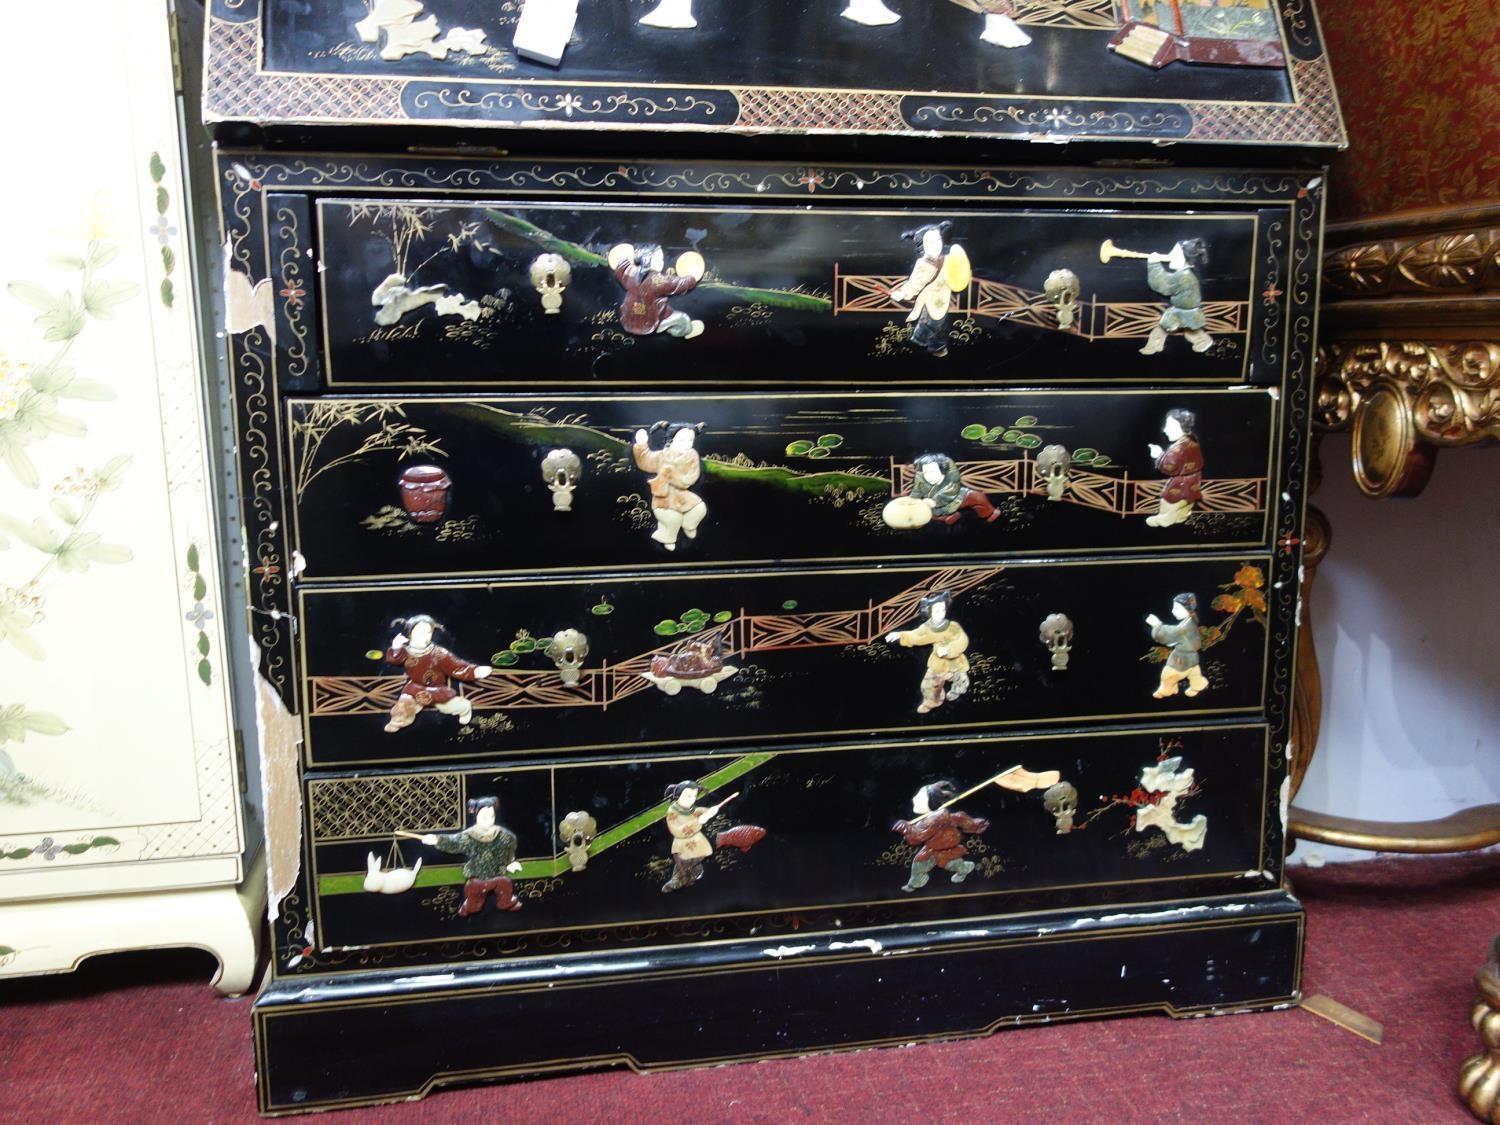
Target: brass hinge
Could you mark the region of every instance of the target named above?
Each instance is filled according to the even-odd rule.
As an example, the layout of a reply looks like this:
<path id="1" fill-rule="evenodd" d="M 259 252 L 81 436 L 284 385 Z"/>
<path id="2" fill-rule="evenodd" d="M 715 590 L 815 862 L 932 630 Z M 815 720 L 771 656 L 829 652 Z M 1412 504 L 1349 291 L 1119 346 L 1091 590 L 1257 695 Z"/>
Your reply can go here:
<path id="1" fill-rule="evenodd" d="M 183 91 L 182 70 L 179 34 L 179 22 L 174 5 L 169 5 L 167 14 L 174 92 L 180 95 Z"/>

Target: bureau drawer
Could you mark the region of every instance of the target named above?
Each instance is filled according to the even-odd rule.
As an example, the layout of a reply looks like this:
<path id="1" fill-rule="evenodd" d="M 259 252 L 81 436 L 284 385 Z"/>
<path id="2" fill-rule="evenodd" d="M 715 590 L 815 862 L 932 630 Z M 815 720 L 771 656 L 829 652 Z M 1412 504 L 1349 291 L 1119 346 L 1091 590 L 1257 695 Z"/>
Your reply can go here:
<path id="1" fill-rule="evenodd" d="M 1266 604 L 1296 593 L 1266 588 L 1267 558 L 1214 558 L 1151 561 L 978 563 L 941 567 L 898 566 L 696 575 L 511 580 L 480 583 L 303 588 L 299 597 L 307 761 L 316 766 L 485 758 L 524 753 L 704 747 L 914 731 L 975 730 L 1009 725 L 1256 712 L 1262 705 L 1268 653 Z M 1197 599 L 1197 629 L 1174 625 L 1174 599 L 1181 593 Z M 1176 629 L 1174 655 L 1151 638 L 1147 614 Z M 494 669 L 480 680 L 475 665 Z"/>
<path id="2" fill-rule="evenodd" d="M 827 205 L 816 197 L 796 207 L 429 199 L 320 199 L 315 210 L 327 388 L 480 385 L 536 388 L 550 384 L 626 385 L 872 384 L 917 378 L 967 384 L 1158 381 L 1281 382 L 1281 363 L 1262 351 L 1279 337 L 1280 310 L 1260 293 L 1286 271 L 1283 208 L 1085 209 L 1078 206 L 933 210 Z M 1190 248 L 1169 300 L 1192 310 L 1168 313 L 1168 290 L 1148 276 L 1147 252 L 1169 254 L 1176 245 Z M 942 227 L 924 252 L 921 231 Z M 1170 338 L 1151 340 L 1159 323 L 1172 330 Z"/>
<path id="3" fill-rule="evenodd" d="M 1271 390 L 1210 391 L 906 392 L 843 394 L 292 400 L 287 417 L 294 531 L 305 580 L 761 563 L 776 560 L 908 559 L 935 556 L 1143 551 L 1190 546 L 1265 546 L 1279 400 Z"/>
<path id="4" fill-rule="evenodd" d="M 311 879 L 316 901 L 316 932 L 322 947 L 405 945 L 395 958 L 419 956 L 418 945 L 487 937 L 485 957 L 786 933 L 942 918 L 953 919 L 1094 903 L 1152 902 L 1276 888 L 1282 859 L 1275 793 L 1267 793 L 1269 734 L 1260 724 L 1174 730 L 979 738 L 825 748 L 312 779 L 306 781 Z M 515 841 L 446 841 L 446 852 L 415 837 L 459 834 L 476 819 L 465 807 L 472 799 L 497 798 L 497 822 Z M 674 862 L 665 792 L 685 780 L 699 790 L 690 807 L 707 810 L 729 800 L 697 838 L 681 810 L 671 824 L 684 838 Z M 930 809 L 947 813 L 921 823 L 918 791 Z M 467 881 L 472 879 L 506 878 L 484 889 Z"/>

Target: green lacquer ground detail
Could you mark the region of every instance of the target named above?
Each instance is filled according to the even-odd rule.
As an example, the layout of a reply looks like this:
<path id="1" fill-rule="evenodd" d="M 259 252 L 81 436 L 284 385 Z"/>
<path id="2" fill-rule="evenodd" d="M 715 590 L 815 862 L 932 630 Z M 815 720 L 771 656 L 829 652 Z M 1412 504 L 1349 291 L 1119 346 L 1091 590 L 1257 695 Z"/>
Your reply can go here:
<path id="1" fill-rule="evenodd" d="M 592 859 L 607 849 L 660 822 L 666 815 L 669 802 L 663 801 L 598 834 L 587 850 Z M 741 756 L 697 780 L 704 792 L 710 792 L 728 784 L 775 757 L 772 752 Z M 522 871 L 513 877 L 519 880 L 554 877 L 569 870 L 569 862 L 564 852 L 547 858 L 522 859 Z M 461 884 L 464 879 L 461 865 L 424 865 L 413 885 L 417 887 Z M 363 892 L 364 873 L 322 875 L 318 883 L 319 894 L 323 896 Z"/>

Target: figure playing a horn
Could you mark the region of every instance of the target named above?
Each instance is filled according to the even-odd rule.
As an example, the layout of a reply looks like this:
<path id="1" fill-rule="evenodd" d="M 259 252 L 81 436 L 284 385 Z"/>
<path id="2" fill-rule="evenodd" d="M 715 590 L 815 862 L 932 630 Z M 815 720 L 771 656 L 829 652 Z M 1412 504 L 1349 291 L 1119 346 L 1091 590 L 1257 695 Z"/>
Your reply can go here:
<path id="1" fill-rule="evenodd" d="M 1105 240 L 1100 249 L 1100 261 L 1106 263 L 1117 257 L 1144 259 L 1147 263 L 1147 282 L 1151 289 L 1167 298 L 1168 304 L 1140 352 L 1145 356 L 1162 352 L 1169 335 L 1179 331 L 1187 338 L 1194 352 L 1205 352 L 1213 346 L 1213 338 L 1206 330 L 1207 319 L 1203 306 L 1200 280 L 1197 271 L 1207 265 L 1208 255 L 1205 241 L 1196 238 L 1177 242 L 1168 254 L 1138 252 L 1115 247 L 1112 240 Z"/>

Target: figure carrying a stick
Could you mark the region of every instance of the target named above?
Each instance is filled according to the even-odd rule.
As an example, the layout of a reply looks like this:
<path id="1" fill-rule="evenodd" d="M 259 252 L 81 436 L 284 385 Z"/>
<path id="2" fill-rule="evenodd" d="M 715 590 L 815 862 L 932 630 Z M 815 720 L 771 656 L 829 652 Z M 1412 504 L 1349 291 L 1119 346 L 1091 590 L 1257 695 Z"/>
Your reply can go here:
<path id="1" fill-rule="evenodd" d="M 992 784 L 1018 792 L 1046 789 L 1060 781 L 1060 773 L 1056 770 L 1034 773 L 1016 765 L 959 794 L 953 781 L 941 780 L 918 788 L 912 799 L 913 820 L 899 820 L 891 827 L 906 843 L 919 848 L 912 859 L 909 879 L 901 890 L 910 893 L 926 885 L 934 868 L 945 870 L 954 884 L 962 883 L 976 867 L 974 861 L 967 859 L 966 837 L 982 834 L 991 826 L 988 819 L 970 815 L 952 806 Z"/>
<path id="2" fill-rule="evenodd" d="M 661 887 L 662 893 L 670 893 L 691 885 L 702 879 L 704 862 L 717 848 L 732 847 L 744 853 L 766 836 L 766 829 L 752 825 L 740 825 L 716 834 L 711 843 L 703 827 L 727 805 L 739 796 L 738 791 L 711 807 L 696 806 L 696 802 L 702 793 L 699 783 L 690 780 L 676 783 L 667 787 L 665 795 L 669 803 L 664 822 L 672 838 L 671 853 L 673 868 L 671 877 Z"/>

